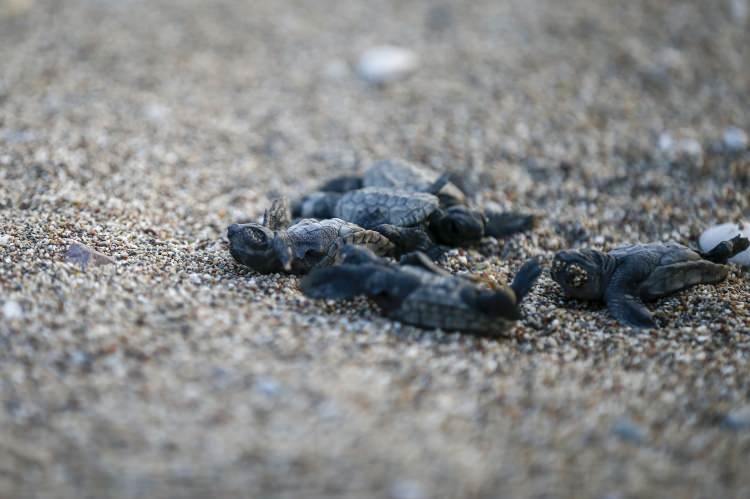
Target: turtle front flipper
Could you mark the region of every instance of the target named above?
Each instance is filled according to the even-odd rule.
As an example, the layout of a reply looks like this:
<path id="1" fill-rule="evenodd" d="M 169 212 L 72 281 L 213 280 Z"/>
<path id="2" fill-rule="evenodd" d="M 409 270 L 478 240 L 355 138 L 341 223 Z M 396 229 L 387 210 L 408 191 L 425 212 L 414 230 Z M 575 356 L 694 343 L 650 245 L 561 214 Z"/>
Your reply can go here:
<path id="1" fill-rule="evenodd" d="M 643 282 L 647 281 L 652 273 L 646 268 L 642 268 L 639 261 L 632 261 L 620 266 L 613 274 L 605 291 L 603 297 L 611 314 L 621 323 L 634 328 L 645 329 L 658 327 L 651 313 L 644 304 L 639 291 Z"/>
<path id="2" fill-rule="evenodd" d="M 274 231 L 287 228 L 291 225 L 291 212 L 288 200 L 285 196 L 272 200 L 270 208 L 265 211 L 262 225 Z"/>
<path id="3" fill-rule="evenodd" d="M 326 299 L 343 300 L 366 294 L 366 282 L 368 277 L 375 269 L 373 265 L 346 264 L 322 268 L 317 268 L 312 271 L 300 281 L 300 288 L 305 295 L 317 299 Z"/>
<path id="4" fill-rule="evenodd" d="M 700 256 L 705 259 L 718 264 L 727 264 L 729 259 L 735 256 L 750 247 L 750 240 L 740 235 L 738 235 L 730 240 L 719 243 L 716 247 L 705 253 L 700 253 Z"/>
<path id="5" fill-rule="evenodd" d="M 398 263 L 401 265 L 407 265 L 419 267 L 436 275 L 445 276 L 453 276 L 450 272 L 438 266 L 424 253 L 420 251 L 415 251 L 402 256 Z"/>
<path id="6" fill-rule="evenodd" d="M 536 217 L 532 214 L 528 214 L 512 212 L 504 212 L 500 213 L 492 211 L 485 211 L 485 235 L 501 238 L 533 229 L 536 223 Z"/>
<path id="7" fill-rule="evenodd" d="M 611 314 L 622 324 L 632 327 L 642 329 L 656 328 L 657 326 L 652 315 L 641 299 L 631 294 L 619 293 L 614 293 L 606 297 L 607 306 Z"/>
<path id="8" fill-rule="evenodd" d="M 347 192 L 353 190 L 361 189 L 363 186 L 363 180 L 362 176 L 350 175 L 343 175 L 332 179 L 323 184 L 319 190 L 328 192 L 341 193 Z"/>
<path id="9" fill-rule="evenodd" d="M 465 303 L 473 308 L 477 311 L 490 317 L 500 317 L 509 320 L 517 320 L 521 318 L 516 296 L 507 289 L 502 289 L 495 291 L 484 290 L 471 287 L 468 287 L 461 291 L 461 298 Z"/>
<path id="10" fill-rule="evenodd" d="M 451 177 L 451 173 L 446 172 L 441 175 L 431 184 L 428 187 L 424 192 L 431 193 L 429 194 L 437 195 L 446 185 L 450 183 Z"/>
<path id="11" fill-rule="evenodd" d="M 299 218 L 303 218 L 326 219 L 334 217 L 335 206 L 341 197 L 341 193 L 325 191 L 316 191 L 305 196 L 296 202 L 292 208 L 292 216 Z"/>
<path id="12" fill-rule="evenodd" d="M 397 267 L 382 263 L 347 264 L 315 269 L 301 280 L 300 287 L 304 294 L 312 298 L 344 300 L 359 296 L 365 296 L 371 298 L 386 314 L 398 310 L 405 298 L 421 285 L 419 277 L 400 271 Z"/>
<path id="13" fill-rule="evenodd" d="M 520 303 L 523 299 L 530 291 L 542 271 L 541 265 L 539 263 L 536 259 L 530 259 L 524 263 L 515 276 L 510 287 L 514 292 L 516 296 L 516 302 Z"/>
<path id="14" fill-rule="evenodd" d="M 417 251 L 425 253 L 433 260 L 437 260 L 448 248 L 436 244 L 422 227 L 401 227 L 390 224 L 383 224 L 373 227 L 373 230 L 381 234 L 393 243 L 396 249 L 395 254 L 396 257 Z"/>
<path id="15" fill-rule="evenodd" d="M 682 290 L 698 284 L 713 284 L 723 281 L 727 276 L 730 269 L 726 266 L 706 260 L 692 260 L 657 267 L 639 286 L 638 295 L 645 300 L 653 300 Z"/>

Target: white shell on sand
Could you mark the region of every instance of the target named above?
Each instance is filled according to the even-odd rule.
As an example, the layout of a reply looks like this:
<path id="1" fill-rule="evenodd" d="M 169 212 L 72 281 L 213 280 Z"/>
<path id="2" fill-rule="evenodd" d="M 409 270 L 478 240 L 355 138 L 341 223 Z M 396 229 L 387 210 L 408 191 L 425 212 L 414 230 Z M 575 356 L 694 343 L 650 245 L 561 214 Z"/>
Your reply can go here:
<path id="1" fill-rule="evenodd" d="M 411 73 L 416 69 L 418 62 L 418 57 L 413 51 L 403 48 L 392 46 L 378 46 L 366 50 L 360 57 L 357 67 L 358 72 L 363 79 L 375 84 L 386 83 L 400 79 Z"/>
<path id="2" fill-rule="evenodd" d="M 739 224 L 731 223 L 727 223 L 714 226 L 706 230 L 699 238 L 699 245 L 702 251 L 709 251 L 717 245 L 722 242 L 733 238 L 740 234 L 746 237 L 750 237 L 750 223 L 745 221 Z M 728 261 L 745 266 L 750 266 L 750 248 L 749 248 Z"/>

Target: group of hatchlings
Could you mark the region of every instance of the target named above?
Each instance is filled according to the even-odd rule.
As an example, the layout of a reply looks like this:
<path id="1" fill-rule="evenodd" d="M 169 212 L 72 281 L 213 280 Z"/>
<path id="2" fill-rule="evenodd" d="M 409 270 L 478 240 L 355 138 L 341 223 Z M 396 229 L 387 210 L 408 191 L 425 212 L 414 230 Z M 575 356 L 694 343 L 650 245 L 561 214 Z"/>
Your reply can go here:
<path id="1" fill-rule="evenodd" d="M 534 229 L 534 215 L 483 211 L 469 205 L 466 195 L 445 175 L 439 175 L 423 167 L 399 160 L 382 160 L 372 165 L 360 176 L 344 176 L 333 179 L 291 206 L 284 198 L 274 200 L 261 223 L 232 224 L 228 229 L 229 249 L 236 261 L 258 272 L 305 274 L 300 283 L 301 291 L 311 298 L 342 300 L 364 295 L 374 301 L 388 318 L 417 326 L 493 336 L 501 333 L 520 317 L 520 304 L 542 271 L 537 259 L 529 260 L 519 269 L 510 285 L 493 291 L 466 277 L 454 275 L 434 263 L 450 248 L 475 245 L 488 235 L 496 238 Z M 714 284 L 723 281 L 729 273 L 728 260 L 750 246 L 748 239 L 738 235 L 704 252 L 676 243 L 635 244 L 606 252 L 589 249 L 561 251 L 555 255 L 550 273 L 565 295 L 576 299 L 605 301 L 611 314 L 623 324 L 637 328 L 657 327 L 645 303 L 698 284 Z"/>

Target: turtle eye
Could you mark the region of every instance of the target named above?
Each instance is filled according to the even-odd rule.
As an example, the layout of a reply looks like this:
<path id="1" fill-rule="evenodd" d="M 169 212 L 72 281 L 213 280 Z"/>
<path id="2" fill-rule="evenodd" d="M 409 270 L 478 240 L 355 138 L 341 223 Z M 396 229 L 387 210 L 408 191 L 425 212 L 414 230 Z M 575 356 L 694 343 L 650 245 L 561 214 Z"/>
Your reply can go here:
<path id="1" fill-rule="evenodd" d="M 246 233 L 250 243 L 254 246 L 264 246 L 268 244 L 268 239 L 265 231 L 255 227 L 250 227 Z"/>

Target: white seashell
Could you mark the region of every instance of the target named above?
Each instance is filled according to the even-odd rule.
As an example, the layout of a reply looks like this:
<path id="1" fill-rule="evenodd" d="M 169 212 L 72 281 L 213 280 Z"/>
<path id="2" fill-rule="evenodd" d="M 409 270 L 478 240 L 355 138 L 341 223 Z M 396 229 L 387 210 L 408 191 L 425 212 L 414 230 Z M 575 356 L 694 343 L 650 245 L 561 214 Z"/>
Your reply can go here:
<path id="1" fill-rule="evenodd" d="M 721 242 L 729 240 L 739 235 L 746 237 L 750 237 L 750 223 L 742 221 L 739 225 L 734 223 L 727 223 L 714 226 L 703 232 L 699 239 L 699 247 L 704 252 L 709 251 Z M 745 266 L 750 266 L 750 248 L 730 259 L 729 262 Z"/>
<path id="2" fill-rule="evenodd" d="M 357 70 L 361 77 L 371 83 L 377 84 L 391 82 L 402 78 L 413 72 L 416 68 L 418 63 L 418 57 L 413 51 L 395 46 L 379 46 L 366 50 L 361 56 L 357 66 Z"/>

